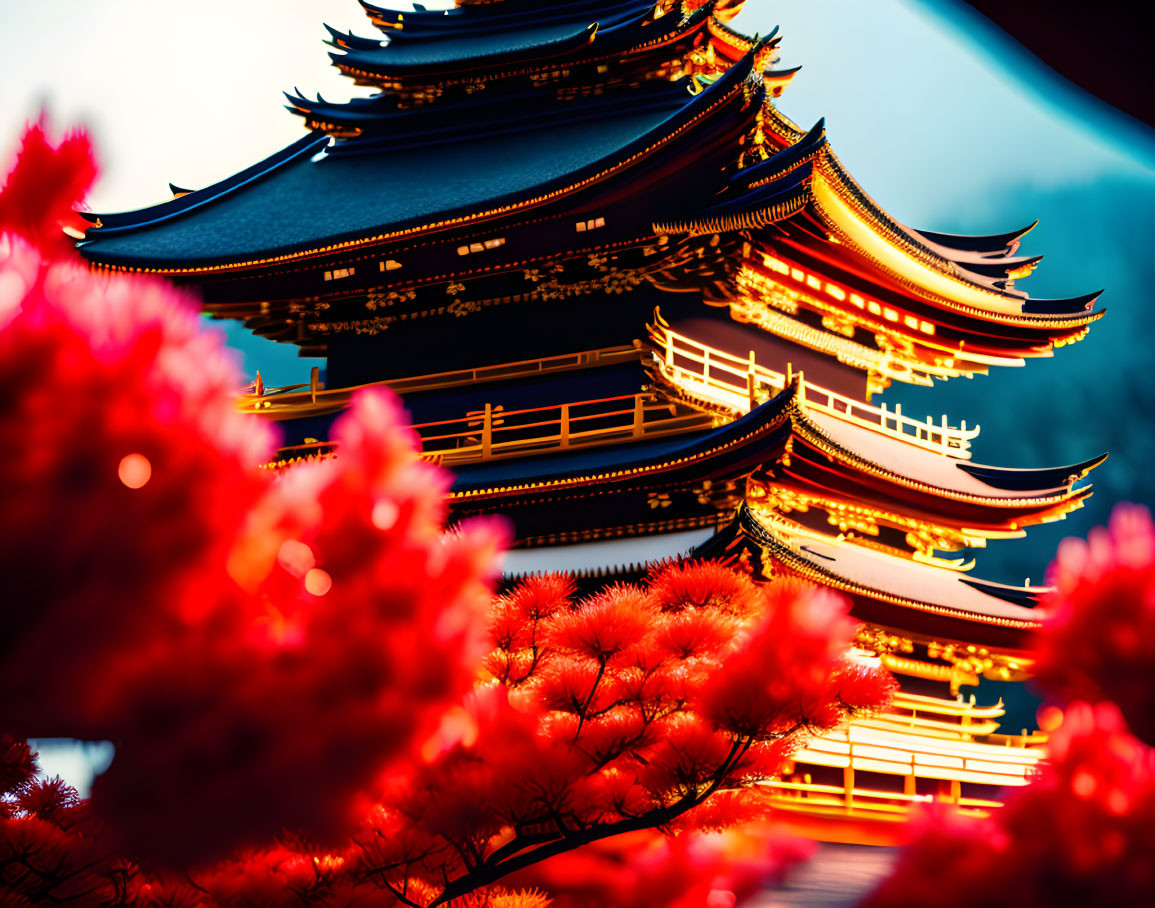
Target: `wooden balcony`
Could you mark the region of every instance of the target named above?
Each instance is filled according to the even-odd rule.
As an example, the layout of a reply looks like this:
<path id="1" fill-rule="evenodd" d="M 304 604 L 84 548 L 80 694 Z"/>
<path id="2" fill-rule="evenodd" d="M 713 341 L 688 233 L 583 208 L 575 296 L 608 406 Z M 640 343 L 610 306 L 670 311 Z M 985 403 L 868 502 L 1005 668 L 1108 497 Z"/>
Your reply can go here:
<path id="1" fill-rule="evenodd" d="M 1004 714 L 1001 704 L 979 708 L 970 702 L 899 693 L 891 710 L 875 717 L 852 720 L 844 726 L 813 738 L 794 757 L 792 766 L 778 778 L 762 783 L 769 802 L 777 809 L 829 819 L 902 821 L 914 806 L 936 801 L 949 802 L 965 813 L 986 814 L 1002 805 L 997 799 L 963 796 L 963 784 L 986 786 L 990 789 L 1026 786 L 1046 756 L 1046 734 L 994 735 L 998 725 L 992 720 Z M 841 784 L 815 782 L 812 777 L 821 775 L 820 767 L 841 771 Z M 879 785 L 878 780 L 885 775 L 894 778 L 897 784 Z M 935 793 L 926 793 L 928 780 Z"/>
<path id="2" fill-rule="evenodd" d="M 743 415 L 763 399 L 784 389 L 791 376 L 757 364 L 753 350 L 745 359 L 714 348 L 674 331 L 658 315 L 648 329 L 653 347 L 653 365 L 664 380 L 681 390 L 689 397 L 723 409 L 737 416 Z M 948 426 L 945 414 L 939 423 L 915 420 L 902 414 L 901 405 L 889 410 L 885 404 L 876 407 L 836 393 L 804 380 L 802 384 L 801 402 L 809 409 L 956 459 L 970 459 L 970 441 L 979 434 L 979 426 L 968 427 L 964 421 L 959 428 Z"/>
<path id="3" fill-rule="evenodd" d="M 404 394 L 522 378 L 600 366 L 639 361 L 645 353 L 634 346 L 617 346 L 535 359 L 385 380 L 344 388 L 325 390 L 319 383 L 317 369 L 312 370 L 311 382 L 268 389 L 261 388 L 241 396 L 237 402 L 238 409 L 275 420 L 281 420 L 330 414 L 346 408 L 352 395 L 362 389 L 387 387 L 399 394 Z"/>
<path id="4" fill-rule="evenodd" d="M 413 426 L 421 438 L 423 457 L 446 466 L 490 461 L 539 453 L 556 453 L 608 444 L 645 440 L 714 427 L 715 418 L 696 410 L 658 399 L 649 392 L 528 409 L 506 410 L 500 405 L 486 404 L 483 409 L 452 419 L 421 423 Z M 331 454 L 337 446 L 328 442 L 316 442 L 283 448 L 278 453 L 279 463 Z"/>

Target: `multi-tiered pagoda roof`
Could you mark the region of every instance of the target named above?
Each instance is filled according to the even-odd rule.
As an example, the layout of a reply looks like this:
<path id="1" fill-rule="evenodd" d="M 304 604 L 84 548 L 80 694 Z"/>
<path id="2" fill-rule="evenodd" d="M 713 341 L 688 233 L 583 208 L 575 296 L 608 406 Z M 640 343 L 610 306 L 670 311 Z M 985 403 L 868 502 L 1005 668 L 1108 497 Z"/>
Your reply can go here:
<path id="1" fill-rule="evenodd" d="M 847 172 L 828 144 L 822 123 L 801 130 L 773 104 L 795 71 L 773 69 L 779 37 L 748 38 L 732 27 L 741 0 L 490 0 L 443 11 L 393 11 L 362 1 L 376 35 L 330 32 L 334 65 L 372 93 L 344 103 L 286 95 L 308 130 L 300 140 L 228 179 L 137 212 L 95 215 L 79 249 L 98 268 L 153 272 L 198 287 L 207 312 L 326 360 L 308 384 L 248 394 L 239 406 L 282 424 L 286 443 L 271 469 L 341 453 L 328 442 L 331 421 L 362 386 L 385 385 L 402 395 L 427 455 L 455 471 L 450 501 L 455 516 L 504 513 L 516 532 L 508 574 L 561 567 L 596 577 L 642 569 L 652 560 L 687 553 L 732 559 L 762 577 L 797 575 L 848 593 L 864 626 L 861 644 L 909 679 L 949 686 L 1023 676 L 1038 590 L 974 579 L 964 551 L 1065 516 L 1090 494 L 1082 479 L 1102 458 L 1062 467 L 1013 469 L 970 462 L 978 427 L 914 417 L 870 400 L 894 381 L 924 384 L 1023 363 L 1081 338 L 1100 315 L 1095 295 L 1034 299 L 1018 286 L 1041 259 L 1018 251 L 1026 229 L 987 236 L 958 236 L 909 228 L 888 215 Z M 915 734 L 953 738 L 961 768 L 933 776 L 955 787 L 977 781 L 964 761 L 981 759 L 950 700 L 938 699 Z M 838 797 L 854 799 L 853 772 Z M 785 780 L 785 793 L 811 783 Z"/>

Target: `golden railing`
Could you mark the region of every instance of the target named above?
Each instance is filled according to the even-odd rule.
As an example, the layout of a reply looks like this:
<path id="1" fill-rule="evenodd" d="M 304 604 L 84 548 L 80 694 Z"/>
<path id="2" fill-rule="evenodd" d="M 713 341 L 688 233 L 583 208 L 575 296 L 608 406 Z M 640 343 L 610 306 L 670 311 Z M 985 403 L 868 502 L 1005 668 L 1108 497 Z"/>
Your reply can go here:
<path id="1" fill-rule="evenodd" d="M 1002 806 L 1000 801 L 950 795 L 910 794 L 877 790 L 854 786 L 852 771 L 849 782 L 842 785 L 826 785 L 803 781 L 770 780 L 760 784 L 770 795 L 770 802 L 776 809 L 799 811 L 821 815 L 854 816 L 866 819 L 904 820 L 914 805 L 931 803 L 937 800 L 949 802 L 957 807 L 961 813 L 982 816 Z"/>
<path id="2" fill-rule="evenodd" d="M 413 426 L 421 438 L 423 457 L 446 465 L 488 461 L 538 452 L 555 452 L 625 441 L 648 439 L 713 427 L 714 417 L 658 399 L 652 394 L 640 393 L 529 409 L 506 410 L 500 405 L 485 404 L 483 408 L 453 419 L 421 423 Z M 280 449 L 279 459 L 288 460 L 332 452 L 334 445 L 327 443 L 311 443 Z"/>
<path id="3" fill-rule="evenodd" d="M 651 438 L 713 426 L 713 417 L 657 400 L 653 394 L 642 393 L 552 406 L 509 411 L 490 404 L 462 418 L 414 425 L 421 437 L 423 453 L 447 465 L 463 462 L 486 461 L 538 451 L 556 451 L 635 439 Z"/>
<path id="4" fill-rule="evenodd" d="M 753 349 L 745 359 L 712 347 L 672 330 L 657 313 L 654 323 L 647 327 L 654 347 L 654 363 L 663 378 L 693 397 L 726 409 L 737 415 L 747 413 L 757 402 L 766 389 L 778 394 L 785 388 L 790 376 L 758 364 Z M 945 414 L 938 425 L 928 417 L 924 422 L 902 415 L 901 404 L 890 410 L 885 404 L 876 407 L 836 393 L 804 380 L 802 384 L 802 403 L 809 409 L 870 430 L 886 434 L 922 448 L 958 459 L 970 459 L 970 441 L 979 434 L 979 426 L 968 427 L 964 421 L 958 428 L 947 425 Z"/>
<path id="5" fill-rule="evenodd" d="M 914 804 L 940 800 L 980 813 L 1001 806 L 999 801 L 962 796 L 964 782 L 997 788 L 1027 785 L 1046 755 L 1044 734 L 999 735 L 991 733 L 999 726 L 992 720 L 1004 714 L 1001 703 L 991 707 L 975 707 L 975 703 L 898 693 L 891 711 L 871 718 L 861 718 L 810 740 L 793 758 L 794 768 L 779 778 L 763 783 L 776 807 L 830 815 L 872 815 L 885 819 L 901 819 Z M 902 779 L 902 790 L 880 790 L 856 784 L 855 771 L 877 773 Z M 827 767 L 842 770 L 842 785 L 813 783 L 806 767 Z M 938 781 L 936 794 L 918 793 L 917 780 Z"/>
<path id="6" fill-rule="evenodd" d="M 289 419 L 335 412 L 347 406 L 352 395 L 363 388 L 388 387 L 398 394 L 402 394 L 534 376 L 639 360 L 643 353 L 633 346 L 618 346 L 534 359 L 387 380 L 327 391 L 320 385 L 315 367 L 309 383 L 266 389 L 243 395 L 237 401 L 238 409 L 276 420 Z"/>

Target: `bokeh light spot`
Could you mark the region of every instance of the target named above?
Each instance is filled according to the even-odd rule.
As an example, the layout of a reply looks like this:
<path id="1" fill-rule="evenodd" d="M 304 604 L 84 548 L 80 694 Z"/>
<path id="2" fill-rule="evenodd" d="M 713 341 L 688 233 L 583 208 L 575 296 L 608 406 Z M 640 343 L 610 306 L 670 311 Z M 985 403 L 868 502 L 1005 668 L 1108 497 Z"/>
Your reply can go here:
<path id="1" fill-rule="evenodd" d="M 125 486 L 131 489 L 140 489 L 150 480 L 152 471 L 150 461 L 143 455 L 139 453 L 133 453 L 122 457 L 118 467 L 118 477 Z"/>
<path id="2" fill-rule="evenodd" d="M 1073 792 L 1079 799 L 1088 800 L 1093 797 L 1098 787 L 1098 782 L 1094 775 L 1085 769 L 1081 769 L 1072 776 L 1071 787 Z"/>
<path id="3" fill-rule="evenodd" d="M 1041 730 L 1049 734 L 1057 730 L 1062 724 L 1064 716 L 1062 709 L 1054 705 L 1044 705 L 1037 710 L 1036 719 Z"/>
<path id="4" fill-rule="evenodd" d="M 303 577 L 316 565 L 316 560 L 311 548 L 306 544 L 297 540 L 290 539 L 283 542 L 279 549 L 277 558 L 280 565 L 291 574 L 296 577 Z"/>
<path id="5" fill-rule="evenodd" d="M 395 523 L 399 513 L 399 508 L 393 501 L 386 499 L 382 499 L 376 503 L 372 511 L 371 518 L 373 525 L 380 530 L 389 530 Z"/>
<path id="6" fill-rule="evenodd" d="M 311 594 L 317 596 L 323 596 L 332 588 L 332 579 L 328 572 L 318 568 L 313 568 L 306 573 L 305 578 L 305 589 Z"/>

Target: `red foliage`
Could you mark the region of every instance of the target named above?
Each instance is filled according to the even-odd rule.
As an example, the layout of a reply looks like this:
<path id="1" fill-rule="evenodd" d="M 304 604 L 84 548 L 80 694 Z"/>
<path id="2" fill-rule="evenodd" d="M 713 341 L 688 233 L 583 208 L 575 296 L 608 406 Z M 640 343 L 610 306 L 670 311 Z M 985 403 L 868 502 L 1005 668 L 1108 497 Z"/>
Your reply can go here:
<path id="1" fill-rule="evenodd" d="M 651 576 L 644 587 L 616 585 L 575 603 L 569 584 L 555 577 L 529 579 L 496 604 L 491 625 L 495 648 L 486 663 L 497 681 L 478 690 L 466 720 L 440 738 L 427 765 L 399 777 L 359 841 L 361 870 L 397 891 L 416 878 L 435 888 L 437 904 L 538 862 L 611 836 L 657 827 L 695 827 L 696 807 L 703 811 L 701 828 L 720 829 L 748 819 L 758 803 L 739 793 L 779 770 L 804 733 L 830 728 L 855 710 L 882 708 L 890 701 L 893 682 L 884 672 L 844 662 L 855 627 L 842 598 L 799 584 L 758 587 L 746 576 L 715 563 L 668 566 Z M 650 904 L 666 903 L 639 875 L 635 881 L 618 880 L 619 887 L 649 891 Z M 665 847 L 684 855 L 688 840 Z"/>
<path id="2" fill-rule="evenodd" d="M 759 896 L 768 885 L 780 881 L 791 867 L 810 856 L 815 847 L 809 841 L 783 835 L 771 826 L 757 825 L 706 835 L 679 834 L 674 837 L 647 830 L 624 834 L 544 861 L 510 878 L 518 885 L 538 886 L 553 895 L 552 908 L 653 908 L 660 905 L 669 908 L 730 908 Z"/>
<path id="3" fill-rule="evenodd" d="M 217 334 L 202 333 L 192 301 L 157 281 L 94 275 L 76 263 L 48 258 L 15 236 L 3 234 L 0 267 L 0 435 L 0 473 L 7 483 L 0 504 L 0 563 L 7 587 L 0 619 L 0 728 L 15 733 L 110 738 L 118 749 L 112 766 L 94 787 L 93 806 L 111 837 L 136 855 L 179 865 L 226 855 L 238 846 L 262 844 L 286 826 L 307 828 L 327 842 L 354 828 L 354 794 L 369 789 L 384 763 L 422 741 L 473 682 L 473 668 L 482 653 L 490 567 L 502 534 L 486 524 L 443 534 L 445 473 L 419 460 L 398 405 L 384 395 L 362 395 L 334 430 L 342 443 L 341 460 L 306 465 L 279 481 L 256 467 L 271 452 L 273 436 L 264 422 L 239 414 L 232 403 L 242 380 Z M 89 178 L 76 138 L 54 153 L 35 126 L 4 192 L 8 225 L 53 251 L 41 229 Z M 33 214 L 25 211 L 32 197 L 46 200 Z"/>
<path id="4" fill-rule="evenodd" d="M 97 175 L 97 167 L 87 135 L 81 129 L 68 133 L 55 148 L 46 136 L 46 118 L 42 115 L 38 123 L 29 125 L 23 137 L 21 151 L 0 192 L 0 231 L 24 236 L 43 250 L 58 254 L 72 247 L 62 230 L 64 226 L 79 228 L 85 223 L 72 210 L 81 203 Z"/>
<path id="5" fill-rule="evenodd" d="M 875 672 L 864 672 L 858 685 L 851 676 L 835 672 L 858 624 L 847 616 L 845 601 L 831 592 L 783 580 L 767 589 L 766 620 L 738 637 L 739 645 L 701 687 L 699 710 L 716 727 L 741 737 L 789 733 L 796 726 L 833 727 L 846 714 L 831 683 L 833 677 L 846 682 L 845 702 L 871 709 L 886 705 L 892 693 L 886 676 Z M 770 675 L 767 666 L 776 666 Z"/>
<path id="6" fill-rule="evenodd" d="M 105 733 L 112 692 L 108 669 L 131 662 L 140 648 L 164 628 L 182 626 L 191 612 L 220 599 L 230 541 L 242 529 L 246 512 L 268 484 L 253 466 L 270 450 L 272 438 L 265 426 L 244 419 L 231 405 L 240 378 L 217 336 L 200 332 L 191 302 L 157 282 L 135 278 L 103 279 L 72 263 L 47 261 L 19 240 L 0 236 L 0 279 L 6 292 L 0 304 L 0 381 L 7 390 L 0 400 L 0 472 L 7 486 L 0 500 L 0 557 L 9 593 L 0 643 L 0 687 L 8 693 L 0 707 L 0 723 L 19 734 L 98 736 Z M 118 474 L 122 459 L 133 454 L 147 457 L 152 473 L 142 488 L 128 488 Z"/>
<path id="7" fill-rule="evenodd" d="M 1047 620 L 1037 639 L 1039 681 L 1051 693 L 1068 700 L 1111 700 L 1119 707 L 1135 735 L 1148 744 L 1155 744 L 1155 527 L 1146 508 L 1122 504 L 1113 511 L 1108 528 L 1093 528 L 1087 541 L 1067 538 L 1061 545 L 1049 579 L 1056 589 L 1046 600 Z"/>
<path id="8" fill-rule="evenodd" d="M 31 781 L 37 772 L 36 755 L 25 740 L 15 738 L 9 734 L 0 732 L 0 821 L 11 813 L 11 802 L 4 796 L 16 796 Z"/>
<path id="9" fill-rule="evenodd" d="M 1061 730 L 1053 737 L 1052 762 L 1030 786 L 1016 791 L 1001 810 L 984 820 L 967 820 L 943 811 L 926 818 L 889 877 L 864 903 L 879 906 L 970 906 L 996 896 L 999 903 L 1031 908 L 1064 904 L 1146 904 L 1155 898 L 1155 776 L 1155 753 L 1130 736 L 1113 705 L 1073 704 L 1068 710 Z"/>

